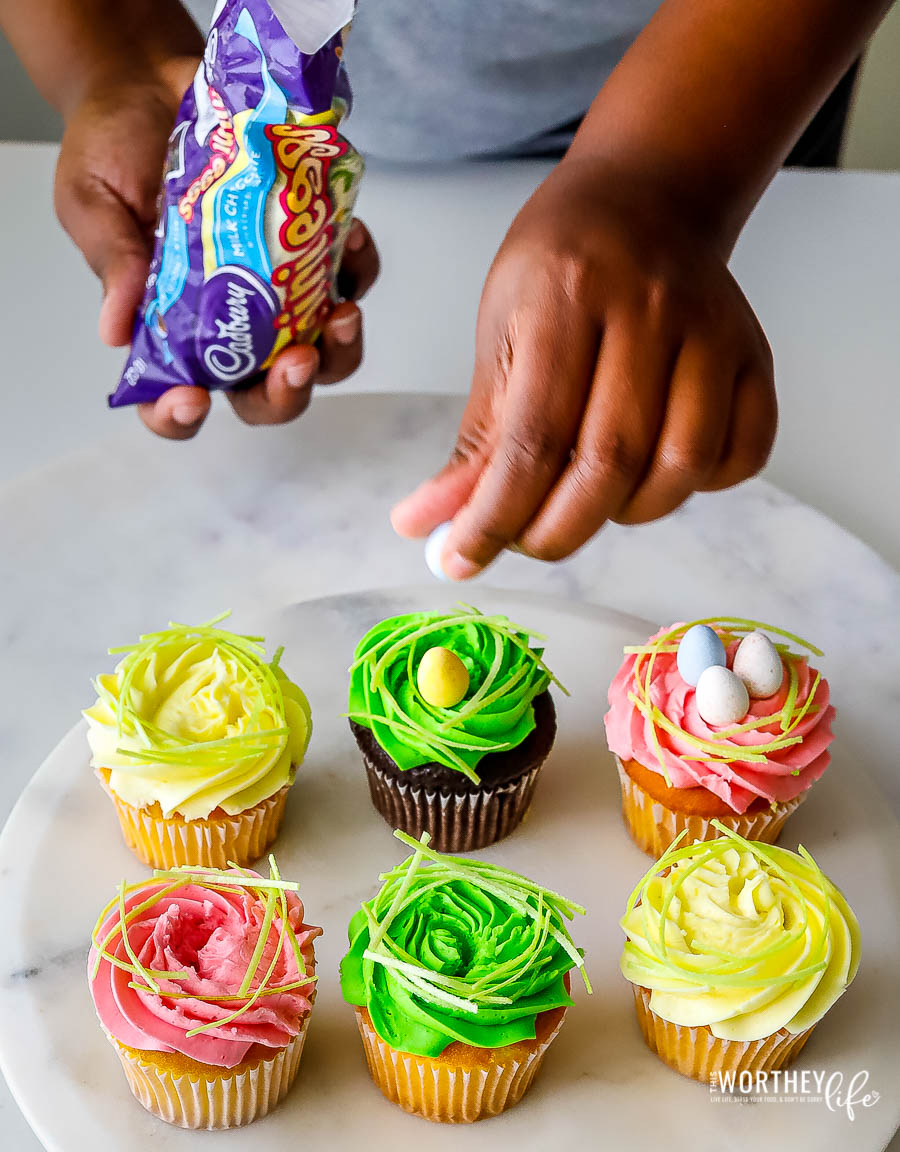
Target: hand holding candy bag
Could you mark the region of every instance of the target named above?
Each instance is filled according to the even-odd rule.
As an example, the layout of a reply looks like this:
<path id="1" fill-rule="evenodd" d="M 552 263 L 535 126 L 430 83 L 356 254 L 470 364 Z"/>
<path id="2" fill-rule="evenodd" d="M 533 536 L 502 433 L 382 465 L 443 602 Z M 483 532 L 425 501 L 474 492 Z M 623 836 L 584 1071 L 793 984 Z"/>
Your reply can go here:
<path id="1" fill-rule="evenodd" d="M 201 66 L 183 99 L 170 140 L 153 255 L 145 295 L 136 317 L 131 353 L 110 405 L 114 407 L 153 401 L 174 385 L 191 384 L 215 390 L 251 382 L 290 343 L 313 343 L 337 298 L 336 281 L 363 164 L 361 158 L 337 130 L 352 98 L 341 58 L 344 32 L 339 26 L 353 10 L 349 0 L 307 0 L 303 5 L 278 3 L 279 10 L 304 50 L 290 37 L 266 0 L 223 0 L 215 13 Z"/>

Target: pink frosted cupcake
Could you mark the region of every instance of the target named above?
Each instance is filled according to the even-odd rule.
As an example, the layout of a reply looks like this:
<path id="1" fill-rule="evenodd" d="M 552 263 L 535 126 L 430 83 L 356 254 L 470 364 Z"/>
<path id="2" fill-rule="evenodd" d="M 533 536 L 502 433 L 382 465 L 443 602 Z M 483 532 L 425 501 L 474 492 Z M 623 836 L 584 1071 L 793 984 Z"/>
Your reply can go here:
<path id="1" fill-rule="evenodd" d="M 267 1114 L 284 1097 L 296 1076 L 315 993 L 314 939 L 322 930 L 303 923 L 304 910 L 293 883 L 282 881 L 270 856 L 271 875 L 266 879 L 249 870 L 177 869 L 157 873 L 152 881 L 120 886 L 118 895 L 103 911 L 93 934 L 88 969 L 91 994 L 101 1025 L 119 1057 L 133 1093 L 146 1109 L 165 1121 L 184 1128 L 220 1129 L 242 1126 Z"/>
<path id="2" fill-rule="evenodd" d="M 618 765 L 625 823 L 636 843 L 649 854 L 658 858 L 681 831 L 687 830 L 688 842 L 712 840 L 719 834 L 710 824 L 714 818 L 744 838 L 775 843 L 787 819 L 828 766 L 834 710 L 830 703 L 828 682 L 810 665 L 807 653 L 822 656 L 817 648 L 781 629 L 738 618 L 715 618 L 674 625 L 657 633 L 644 645 L 624 649 L 626 656 L 609 689 L 610 708 L 605 718 L 607 741 Z"/>

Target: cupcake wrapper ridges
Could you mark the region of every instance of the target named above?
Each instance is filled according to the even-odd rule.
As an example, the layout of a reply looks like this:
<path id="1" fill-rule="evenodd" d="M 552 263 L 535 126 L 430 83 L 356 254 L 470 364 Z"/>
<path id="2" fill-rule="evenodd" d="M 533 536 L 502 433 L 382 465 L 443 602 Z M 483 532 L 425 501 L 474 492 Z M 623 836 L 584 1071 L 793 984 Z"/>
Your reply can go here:
<path id="1" fill-rule="evenodd" d="M 644 1039 L 648 1046 L 665 1063 L 683 1075 L 708 1084 L 716 1073 L 732 1071 L 736 1074 L 774 1071 L 786 1066 L 797 1056 L 809 1037 L 815 1025 L 801 1033 L 793 1034 L 783 1028 L 769 1036 L 755 1041 L 730 1041 L 716 1038 L 708 1027 L 688 1027 L 674 1024 L 659 1017 L 650 1008 L 651 991 L 643 986 L 633 986 L 636 1012 Z"/>
<path id="2" fill-rule="evenodd" d="M 451 794 L 419 785 L 406 784 L 386 775 L 367 755 L 365 761 L 372 803 L 389 825 L 417 838 L 426 830 L 431 836 L 431 847 L 441 852 L 457 853 L 480 849 L 509 835 L 522 820 L 531 803 L 542 761 L 536 763 L 523 775 L 507 784 Z"/>
<path id="3" fill-rule="evenodd" d="M 142 1059 L 142 1053 L 125 1048 L 112 1039 L 133 1093 L 142 1106 L 162 1120 L 181 1128 L 217 1130 L 244 1126 L 266 1115 L 284 1098 L 297 1075 L 305 1039 L 307 1017 L 299 1034 L 271 1059 L 264 1060 L 239 1071 L 224 1069 L 216 1077 L 203 1073 L 171 1072 L 155 1061 Z"/>
<path id="4" fill-rule="evenodd" d="M 151 810 L 132 806 L 123 801 L 104 784 L 113 799 L 125 841 L 134 854 L 148 867 L 164 869 L 185 865 L 226 869 L 231 861 L 243 867 L 262 857 L 275 840 L 284 815 L 289 786 L 283 788 L 253 807 L 235 815 L 193 820 L 186 820 L 178 816 L 168 818 L 154 815 Z"/>
<path id="5" fill-rule="evenodd" d="M 681 832 L 687 828 L 686 842 L 715 840 L 720 834 L 706 817 L 673 811 L 656 800 L 627 774 L 619 757 L 615 756 L 622 792 L 622 808 L 624 821 L 634 841 L 644 852 L 658 859 Z M 787 819 L 806 797 L 805 791 L 792 800 L 775 804 L 775 808 L 767 807 L 762 811 L 717 817 L 721 823 L 746 839 L 769 843 L 776 842 Z"/>
<path id="6" fill-rule="evenodd" d="M 502 1048 L 491 1050 L 491 1057 L 483 1066 L 461 1067 L 398 1051 L 382 1041 L 364 1014 L 358 1009 L 356 1015 L 370 1073 L 374 1081 L 386 1097 L 408 1112 L 435 1122 L 450 1123 L 470 1123 L 497 1115 L 519 1102 L 533 1082 L 548 1048 L 562 1027 L 564 1013 L 551 1034 L 529 1052 L 524 1059 L 501 1059 Z"/>

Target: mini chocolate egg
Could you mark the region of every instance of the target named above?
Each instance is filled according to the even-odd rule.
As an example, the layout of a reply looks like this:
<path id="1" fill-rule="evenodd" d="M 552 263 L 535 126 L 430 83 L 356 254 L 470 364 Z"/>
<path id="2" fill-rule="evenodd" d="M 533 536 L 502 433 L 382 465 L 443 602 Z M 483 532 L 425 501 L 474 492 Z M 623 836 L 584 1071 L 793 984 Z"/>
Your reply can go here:
<path id="1" fill-rule="evenodd" d="M 782 685 L 784 670 L 781 656 L 772 641 L 762 631 L 753 631 L 742 639 L 735 653 L 732 667 L 735 674 L 744 682 L 751 698 L 756 699 L 766 698 L 775 694 Z"/>
<path id="2" fill-rule="evenodd" d="M 441 562 L 441 554 L 444 543 L 452 525 L 452 521 L 446 521 L 434 529 L 428 537 L 425 544 L 425 558 L 426 564 L 433 576 L 440 580 L 445 581 L 449 579 L 442 569 Z"/>
<path id="3" fill-rule="evenodd" d="M 422 697 L 430 706 L 442 708 L 452 708 L 463 700 L 469 688 L 469 675 L 466 666 L 457 654 L 443 646 L 434 646 L 426 651 L 420 659 L 416 675 L 417 686 Z"/>
<path id="4" fill-rule="evenodd" d="M 696 685 L 695 696 L 697 709 L 702 719 L 709 725 L 721 727 L 737 723 L 745 716 L 749 708 L 749 695 L 745 684 L 733 671 L 720 665 L 711 665 L 703 671 Z"/>
<path id="5" fill-rule="evenodd" d="M 678 645 L 676 661 L 679 672 L 686 683 L 696 686 L 703 671 L 712 666 L 727 666 L 726 653 L 721 639 L 713 629 L 706 625 L 697 624 L 687 630 Z"/>

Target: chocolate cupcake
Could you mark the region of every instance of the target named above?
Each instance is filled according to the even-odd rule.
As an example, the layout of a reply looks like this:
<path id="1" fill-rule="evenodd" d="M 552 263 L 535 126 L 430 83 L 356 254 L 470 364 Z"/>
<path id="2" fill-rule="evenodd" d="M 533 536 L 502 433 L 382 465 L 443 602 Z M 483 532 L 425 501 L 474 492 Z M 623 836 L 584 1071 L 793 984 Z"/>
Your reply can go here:
<path id="1" fill-rule="evenodd" d="M 486 616 L 471 608 L 455 614 L 417 613 L 394 617 L 378 623 L 358 644 L 351 671 L 348 713 L 351 729 L 364 758 L 372 801 L 389 825 L 416 837 L 428 831 L 437 850 L 447 852 L 471 851 L 500 840 L 514 830 L 530 806 L 539 772 L 552 746 L 556 730 L 555 708 L 547 687 L 555 679 L 542 660 L 543 649 L 530 643 L 539 636 L 515 625 L 505 616 Z"/>

